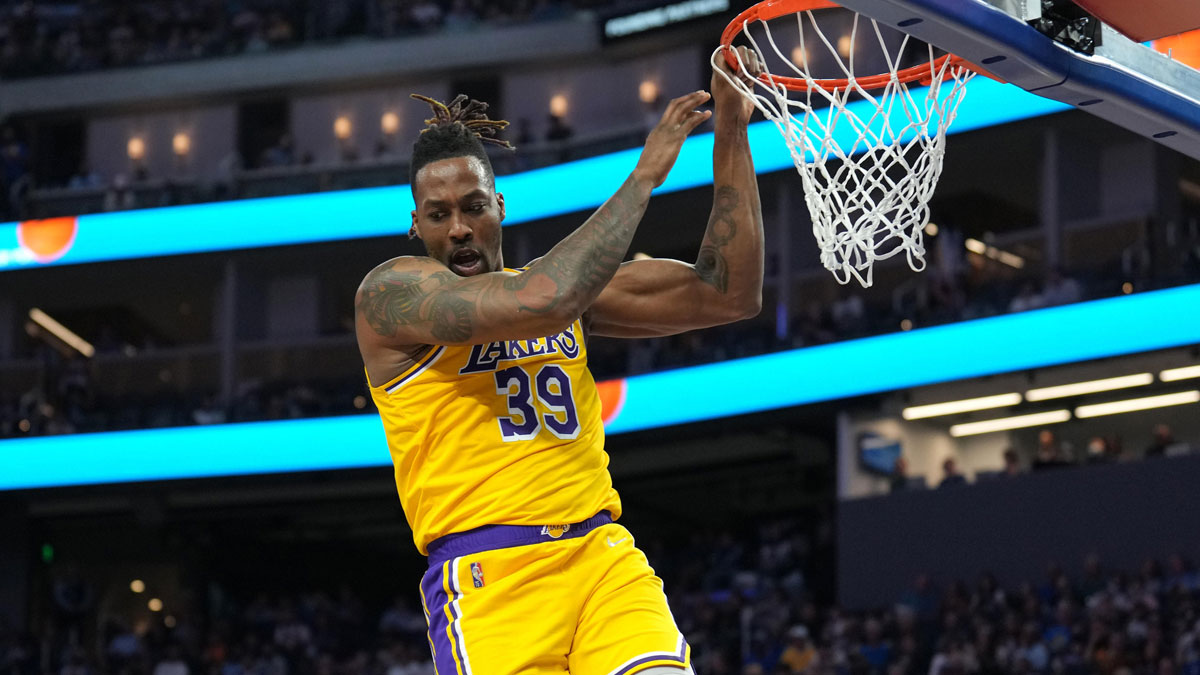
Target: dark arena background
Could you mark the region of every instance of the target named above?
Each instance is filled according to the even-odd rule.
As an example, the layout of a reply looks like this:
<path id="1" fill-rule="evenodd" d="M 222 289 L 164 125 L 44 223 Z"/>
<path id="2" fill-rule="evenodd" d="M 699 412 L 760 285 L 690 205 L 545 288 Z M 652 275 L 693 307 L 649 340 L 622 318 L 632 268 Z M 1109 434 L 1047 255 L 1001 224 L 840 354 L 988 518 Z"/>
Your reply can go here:
<path id="1" fill-rule="evenodd" d="M 710 85 L 710 56 L 724 27 L 750 3 L 559 0 L 191 0 L 0 0 L 0 675 L 433 675 L 418 582 L 425 567 L 400 507 L 386 443 L 354 338 L 354 289 L 384 259 L 425 252 L 408 234 L 410 148 L 430 109 L 410 92 L 447 100 L 460 93 L 489 102 L 516 151 L 488 148 L 508 207 L 502 250 L 509 266 L 536 259 L 575 228 L 623 181 L 668 100 Z M 757 115 L 750 126 L 767 240 L 762 313 L 747 321 L 667 338 L 589 341 L 623 518 L 661 578 L 698 674 L 1200 673 L 1200 162 L 1172 138 L 978 76 L 969 86 L 923 232 L 929 268 L 916 274 L 899 257 L 877 263 L 872 287 L 841 285 L 822 267 L 800 178 L 775 127 Z M 697 129 L 643 219 L 629 256 L 694 260 L 712 205 L 712 123 Z M 1200 65 L 1199 21 L 1146 48 L 1165 63 Z"/>

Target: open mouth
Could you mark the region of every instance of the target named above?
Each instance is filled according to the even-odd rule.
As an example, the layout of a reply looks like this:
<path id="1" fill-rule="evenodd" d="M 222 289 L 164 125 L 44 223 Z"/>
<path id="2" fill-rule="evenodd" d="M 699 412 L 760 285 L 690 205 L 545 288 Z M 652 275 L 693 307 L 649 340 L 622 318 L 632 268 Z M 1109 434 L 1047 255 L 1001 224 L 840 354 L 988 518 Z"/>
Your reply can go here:
<path id="1" fill-rule="evenodd" d="M 470 276 L 481 273 L 483 271 L 483 258 L 475 249 L 463 248 L 454 252 L 450 258 L 450 269 L 457 274 L 461 276 Z"/>

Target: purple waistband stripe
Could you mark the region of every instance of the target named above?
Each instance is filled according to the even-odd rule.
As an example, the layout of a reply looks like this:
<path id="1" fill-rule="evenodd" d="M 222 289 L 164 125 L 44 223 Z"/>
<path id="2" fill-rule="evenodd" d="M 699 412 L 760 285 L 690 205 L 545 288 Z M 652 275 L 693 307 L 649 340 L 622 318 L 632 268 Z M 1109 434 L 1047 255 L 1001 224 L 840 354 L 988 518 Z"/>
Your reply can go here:
<path id="1" fill-rule="evenodd" d="M 598 527 L 613 522 L 610 512 L 604 511 L 582 522 L 569 524 L 524 526 L 502 525 L 485 526 L 464 532 L 442 536 L 428 545 L 428 561 L 431 568 L 454 558 L 487 551 L 568 539 L 579 537 Z"/>

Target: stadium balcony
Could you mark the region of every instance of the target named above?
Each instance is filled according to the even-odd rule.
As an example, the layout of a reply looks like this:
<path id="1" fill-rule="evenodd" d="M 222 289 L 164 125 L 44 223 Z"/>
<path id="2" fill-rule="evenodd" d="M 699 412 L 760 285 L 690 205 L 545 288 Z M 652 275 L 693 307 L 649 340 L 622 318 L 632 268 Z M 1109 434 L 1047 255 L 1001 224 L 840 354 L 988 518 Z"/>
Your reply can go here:
<path id="1" fill-rule="evenodd" d="M 32 189 L 23 204 L 23 219 L 38 219 L 131 209 L 182 205 L 234 199 L 267 197 L 386 186 L 407 182 L 409 171 L 408 156 L 399 156 L 387 146 L 377 148 L 373 156 L 320 163 L 238 170 L 221 179 L 200 179 L 186 175 L 169 178 L 134 179 L 110 185 Z M 560 163 L 637 147 L 644 142 L 647 129 L 640 125 L 581 133 L 563 141 L 535 141 L 520 146 L 514 153 L 490 152 L 497 176 L 546 167 Z"/>
<path id="2" fill-rule="evenodd" d="M 462 90 L 487 100 L 513 123 L 507 136 L 523 147 L 514 157 L 497 156 L 497 171 L 509 173 L 637 146 L 663 97 L 704 84 L 697 36 L 713 29 L 715 18 L 664 33 L 653 42 L 634 42 L 605 51 L 600 37 L 602 16 L 585 8 L 587 3 L 513 2 L 466 9 L 480 15 L 480 21 L 455 27 L 437 20 L 422 30 L 349 32 L 326 27 L 311 18 L 303 22 L 316 36 L 275 50 L 242 52 L 236 30 L 225 36 L 235 45 L 199 53 L 204 58 L 125 63 L 58 74 L 0 79 L 0 126 L 7 155 L 15 158 L 0 194 L 0 220 L 36 218 L 238 198 L 325 191 L 405 182 L 407 148 L 398 138 L 411 136 L 429 111 L 407 97 L 413 91 L 445 99 Z M 68 32 L 80 9 L 74 5 L 28 8 L 18 2 L 9 12 L 47 13 Z M 547 105 L 557 95 L 572 107 L 556 134 L 546 127 Z M 0 53 L 31 46 L 19 36 L 28 29 L 0 29 Z M 593 88 L 628 91 L 629 96 L 589 103 L 583 93 Z M 341 3 L 323 2 L 309 4 L 309 11 L 352 13 Z M 293 138 L 287 151 L 267 157 L 283 134 Z M 333 31 L 339 38 L 326 40 L 323 31 Z M 347 130 L 332 132 L 335 120 Z"/>
<path id="3" fill-rule="evenodd" d="M 548 22 L 568 18 L 597 3 L 572 0 L 481 2 L 448 2 L 443 0 L 403 3 L 380 0 L 318 0 L 301 4 L 253 0 L 235 6 L 209 0 L 165 9 L 160 3 L 143 0 L 114 6 L 83 1 L 43 3 L 12 1 L 0 6 L 0 78 L 12 80 L 285 51 L 306 46 L 369 40 L 392 40 Z"/>
<path id="4" fill-rule="evenodd" d="M 0 341 L 0 372 L 6 395 L 0 437 L 241 421 L 274 420 L 371 412 L 351 327 L 350 292 L 369 265 L 383 255 L 420 252 L 419 244 L 392 237 L 245 252 L 101 263 L 107 270 L 106 288 L 77 293 L 70 303 L 53 300 L 57 288 L 87 279 L 87 266 L 8 272 L 18 279 L 5 304 L 14 328 L 29 321 L 15 313 L 38 305 L 94 343 L 97 353 L 83 370 L 85 396 L 65 401 L 66 381 L 80 378 L 78 357 L 38 329 Z M 990 238 L 984 249 L 973 251 L 960 227 L 980 227 L 967 220 L 944 221 L 934 241 L 936 269 L 914 276 L 895 260 L 879 265 L 876 287 L 859 291 L 838 286 L 816 263 L 808 237 L 795 237 L 790 272 L 775 255 L 769 256 L 764 313 L 752 321 L 658 340 L 596 340 L 590 346 L 592 370 L 601 381 L 806 348 L 1051 306 L 1200 282 L 1200 239 L 1182 230 L 1174 248 L 1162 250 L 1154 267 L 1143 264 L 1148 252 L 1138 240 L 1146 220 L 1125 221 L 1117 213 L 1114 220 L 1068 230 L 1069 266 L 1054 280 L 1039 270 L 1006 265 L 999 252 L 1033 261 L 1045 257 L 1045 231 L 1020 226 Z M 647 218 L 649 235 L 634 247 L 658 256 L 688 258 L 708 206 L 695 190 L 659 197 Z M 581 216 L 568 216 L 506 229 L 506 258 L 527 259 L 546 248 Z M 216 302 L 226 283 L 240 299 L 236 333 L 229 338 Z M 774 174 L 762 179 L 768 210 L 794 177 Z M 387 175 L 404 171 L 401 163 L 363 163 L 361 175 L 388 182 Z M 301 167 L 262 170 L 261 181 L 289 185 Z M 698 225 L 681 235 L 658 225 L 666 215 Z M 768 211 L 769 238 L 790 221 Z M 141 280 L 154 278 L 157 288 L 149 295 Z M 551 162 L 559 148 L 544 148 Z M 1184 222 L 1197 216 L 1185 207 Z M 947 276 L 940 264 L 959 271 Z"/>

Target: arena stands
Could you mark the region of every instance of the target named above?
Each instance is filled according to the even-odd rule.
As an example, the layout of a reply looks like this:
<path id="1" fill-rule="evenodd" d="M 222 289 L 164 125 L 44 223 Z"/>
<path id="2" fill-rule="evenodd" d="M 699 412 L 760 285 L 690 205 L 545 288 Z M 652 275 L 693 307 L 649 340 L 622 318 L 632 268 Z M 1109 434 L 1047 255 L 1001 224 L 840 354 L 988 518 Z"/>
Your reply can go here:
<path id="1" fill-rule="evenodd" d="M 677 622 L 692 646 L 697 672 L 713 675 L 1032 673 L 1192 674 L 1200 671 L 1200 573 L 1183 553 L 1146 561 L 1137 569 L 1109 569 L 1094 555 L 1068 568 L 1051 563 L 1044 578 L 999 580 L 988 573 L 938 586 L 925 574 L 892 603 L 867 611 L 849 611 L 815 598 L 811 579 L 822 548 L 830 546 L 817 524 L 777 517 L 745 529 L 696 533 L 683 545 L 641 540 L 668 589 Z M 154 673 L 424 675 L 432 673 L 419 597 L 407 591 L 392 598 L 365 595 L 344 584 L 238 596 L 217 584 L 204 591 L 193 589 L 194 605 L 168 608 L 144 618 L 103 612 L 97 605 L 96 590 L 77 569 L 61 572 L 50 593 L 57 608 L 52 629 L 32 634 L 0 625 L 0 667 L 7 673 Z"/>
<path id="2" fill-rule="evenodd" d="M 1035 309 L 1062 302 L 1053 294 L 1068 281 L 1074 289 L 1069 300 L 1095 299 L 1123 292 L 1111 280 L 1095 279 L 1084 285 L 1054 270 L 1044 282 L 1029 280 L 1009 283 L 987 280 L 974 284 L 965 278 L 955 280 L 947 302 L 940 293 L 923 293 L 916 304 L 889 302 L 887 296 L 876 296 L 869 306 L 854 292 L 826 307 L 811 303 L 794 313 L 786 338 L 778 338 L 772 325 L 752 322 L 660 339 L 638 340 L 597 340 L 592 348 L 591 367 L 597 378 L 614 378 L 890 333 L 906 322 L 909 329 L 1001 314 L 1007 311 Z M 0 392 L 0 438 L 242 421 L 273 420 L 375 412 L 362 379 L 353 373 L 336 380 L 243 380 L 234 401 L 219 404 L 213 391 L 176 391 L 169 387 L 160 391 L 114 397 L 96 389 L 92 365 L 82 358 L 66 358 L 48 345 L 30 337 L 23 353 L 43 365 L 45 380 L 25 392 Z M 100 325 L 96 348 L 109 359 L 140 358 L 162 348 L 147 337 L 117 338 L 114 329 Z M 1127 282 L 1141 290 L 1153 289 L 1156 279 L 1142 278 Z M 1200 275 L 1173 279 L 1173 283 L 1200 281 Z M 1085 447 L 1084 438 L 1076 446 Z"/>
<path id="3" fill-rule="evenodd" d="M 1054 368 L 1119 369 L 1122 355 L 949 381 L 899 385 L 852 396 L 612 431 L 605 442 L 628 524 L 665 583 L 677 623 L 691 644 L 698 675 L 1039 673 L 1200 674 L 1200 549 L 1132 546 L 1123 560 L 1044 555 L 1054 544 L 1084 550 L 1124 543 L 1086 537 L 1138 509 L 1121 498 L 1155 492 L 1163 475 L 1200 471 L 1196 405 L 959 440 L 946 420 L 901 421 L 906 406 L 980 396 L 1006 376 L 1024 393 Z M 13 99 L 0 102 L 0 224 L 22 236 L 13 221 L 93 214 L 103 237 L 105 219 L 131 223 L 143 209 L 301 195 L 400 185 L 408 181 L 408 145 L 426 113 L 407 93 L 483 92 L 510 121 L 516 152 L 491 155 L 497 174 L 508 177 L 640 147 L 670 92 L 708 86 L 707 56 L 725 15 L 616 42 L 597 37 L 604 12 L 668 3 L 579 0 L 127 0 L 0 0 L 0 92 L 46 90 L 42 99 L 3 118 Z M 398 503 L 381 436 L 374 465 L 211 472 L 41 484 L 0 490 L 0 675 L 430 675 L 433 670 L 416 580 L 423 568 Z M 623 380 L 763 355 L 905 337 L 907 332 L 1200 284 L 1200 163 L 1071 110 L 987 124 L 953 135 L 925 234 L 930 269 L 911 274 L 899 257 L 878 265 L 875 287 L 839 286 L 821 266 L 799 182 L 791 167 L 759 171 L 768 244 L 762 316 L 738 324 L 658 339 L 588 340 L 589 366 L 605 387 L 606 414 L 648 410 Z M 388 233 L 144 254 L 93 261 L 0 266 L 0 458 L 23 469 L 8 448 L 73 444 L 80 452 L 29 458 L 72 456 L 94 466 L 133 464 L 118 448 L 92 454 L 93 433 L 180 428 L 151 438 L 195 438 L 219 429 L 311 427 L 293 420 L 369 422 L 375 415 L 354 337 L 353 289 L 372 264 L 422 249 L 403 236 L 408 212 L 370 216 L 399 223 Z M 505 30 L 556 30 L 568 24 L 596 40 L 590 53 L 536 54 L 537 40 L 489 61 L 402 63 L 348 77 L 315 56 L 411 44 L 488 44 Z M 713 188 L 704 181 L 655 198 L 629 255 L 695 259 Z M 685 409 L 700 399 L 728 408 L 756 396 L 802 389 L 797 371 L 748 376 L 735 362 L 719 379 L 653 401 Z M 904 546 L 960 523 L 978 534 L 1016 532 L 996 545 L 1048 574 L 1028 580 L 954 549 L 951 535 L 932 564 Z M 510 265 L 534 259 L 588 215 L 578 206 L 505 226 L 505 260 Z M 154 99 L 137 85 L 101 101 L 56 106 L 55 82 L 123 82 L 152 70 L 169 90 Z M 866 363 L 839 361 L 834 350 L 822 376 L 853 380 L 907 360 L 932 370 L 939 354 L 894 352 Z M 870 581 L 896 571 L 886 592 L 846 594 L 840 550 L 868 561 L 856 573 Z M 897 457 L 891 473 L 866 465 L 863 427 L 902 428 L 877 437 Z M 28 318 L 36 307 L 59 319 L 95 348 L 85 355 Z M 1157 373 L 1199 361 L 1196 344 L 1179 344 L 1153 369 L 1155 394 L 1173 387 Z M 351 444 L 330 433 L 296 453 L 341 458 Z M 1178 307 L 1139 327 L 1147 336 L 1192 317 L 1191 307 Z M 163 441 L 137 461 L 170 463 L 178 447 Z M 294 80 L 288 58 L 309 59 L 320 77 Z M 1047 514 L 1080 514 L 1071 526 L 1045 536 Z M 1147 510 L 1145 536 L 1176 537 Z M 189 457 L 210 470 L 211 446 L 194 442 Z M 259 70 L 283 75 L 226 83 L 221 76 Z M 997 354 L 956 343 L 957 352 L 984 363 Z M 1067 322 L 1047 339 L 1070 342 L 1079 331 Z M 361 214 L 346 211 L 328 220 L 348 229 Z M 173 233 L 151 223 L 146 239 L 171 240 Z M 548 197 L 588 186 L 558 182 Z M 245 220 L 245 230 L 290 227 Z M 24 243 L 0 246 L 9 263 Z"/>
<path id="4" fill-rule="evenodd" d="M 296 46 L 302 43 L 361 38 L 389 39 L 435 32 L 482 29 L 495 25 L 553 19 L 588 6 L 588 2 L 557 0 L 509 0 L 501 3 L 472 0 L 403 2 L 398 0 L 321 0 L 303 3 L 256 0 L 235 3 L 144 0 L 116 5 L 88 0 L 43 2 L 13 0 L 0 4 L 0 77 L 29 77 L 253 53 Z"/>

